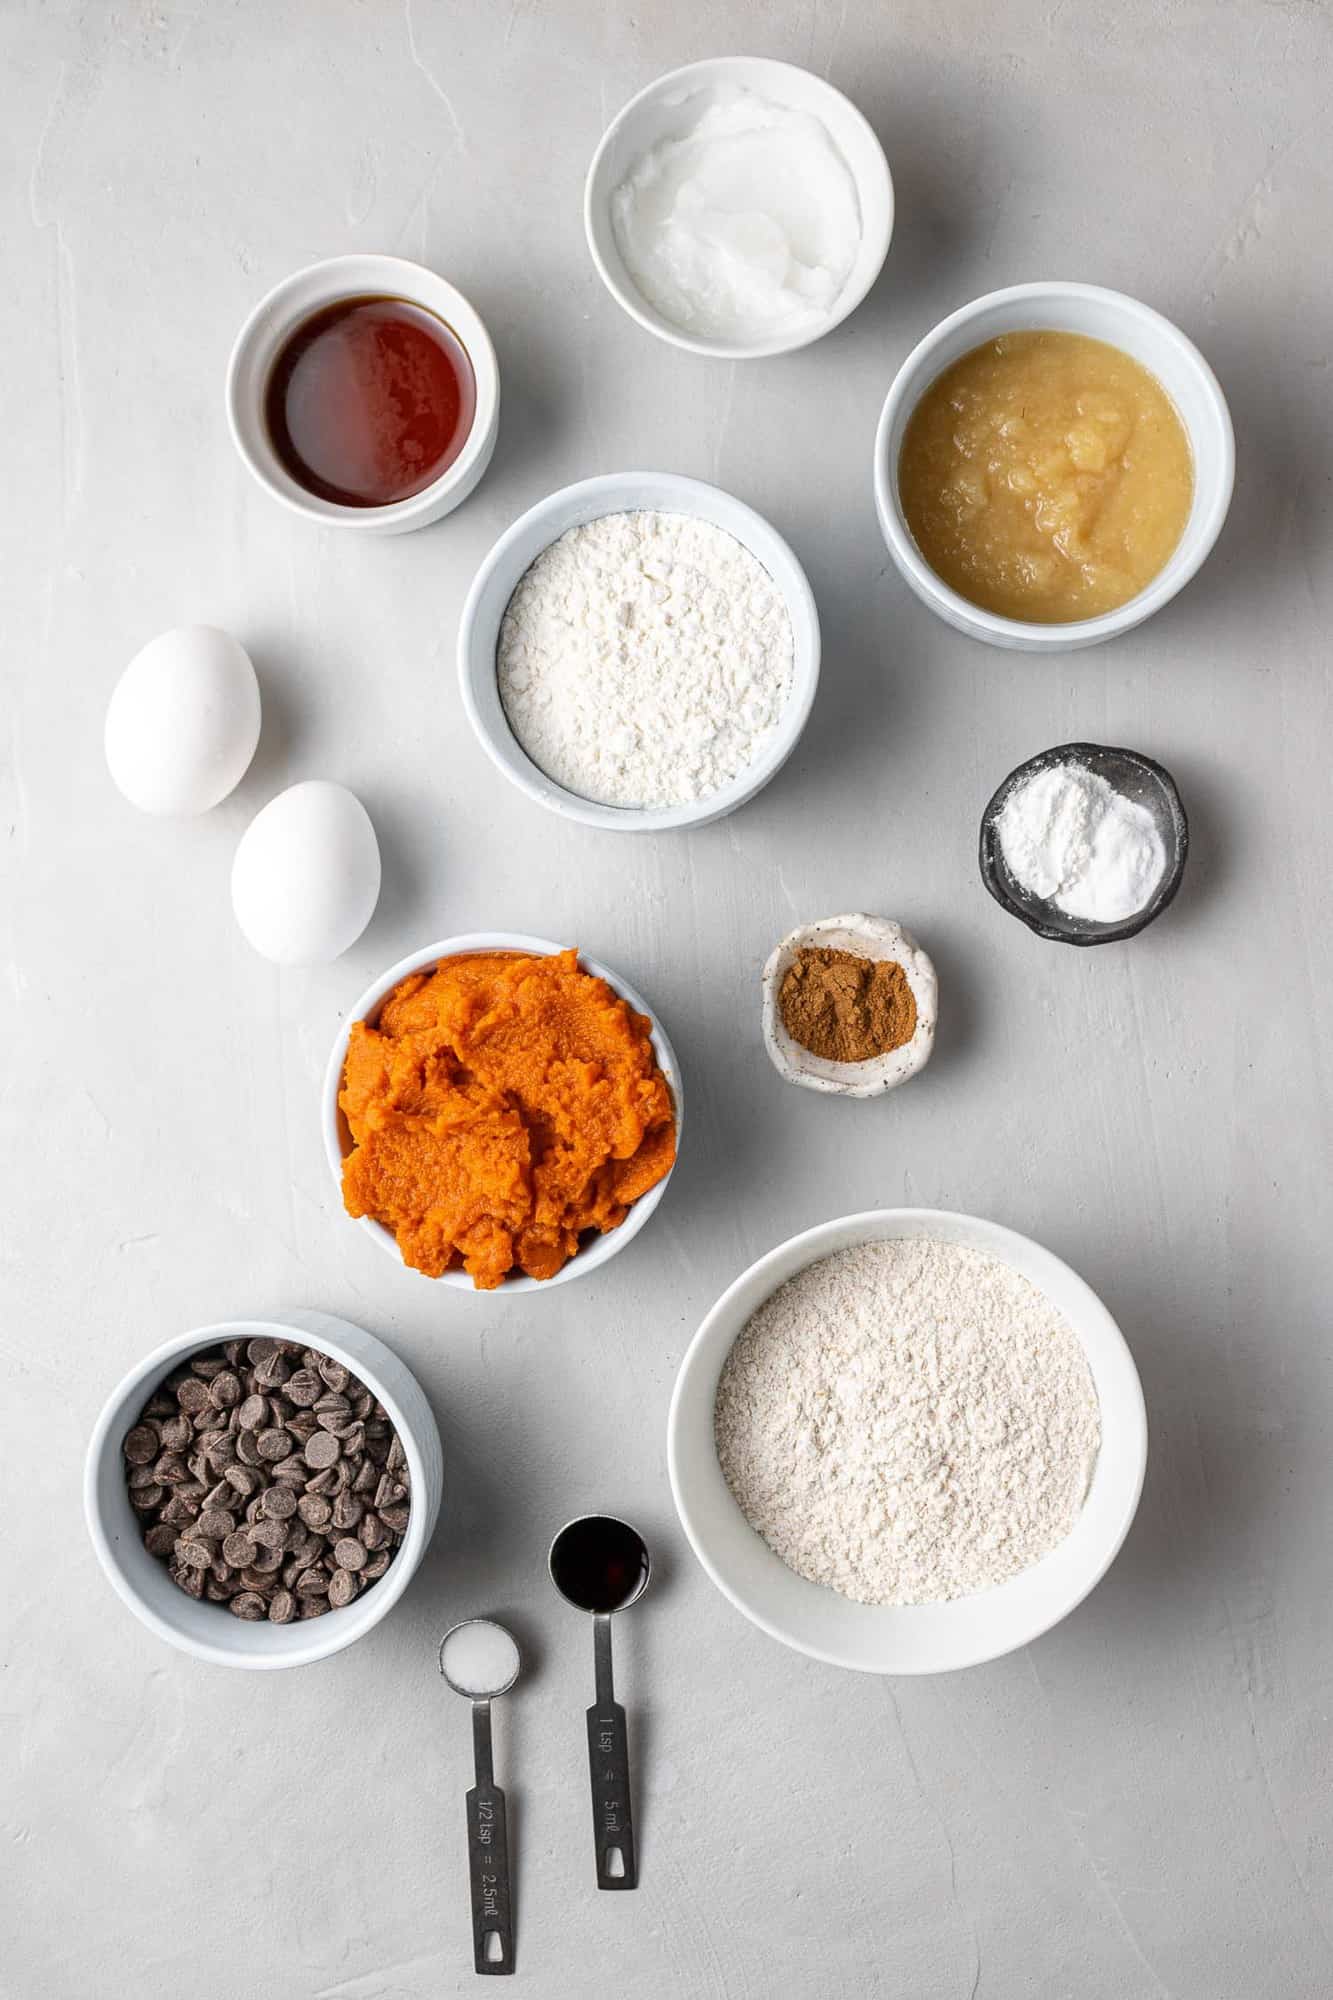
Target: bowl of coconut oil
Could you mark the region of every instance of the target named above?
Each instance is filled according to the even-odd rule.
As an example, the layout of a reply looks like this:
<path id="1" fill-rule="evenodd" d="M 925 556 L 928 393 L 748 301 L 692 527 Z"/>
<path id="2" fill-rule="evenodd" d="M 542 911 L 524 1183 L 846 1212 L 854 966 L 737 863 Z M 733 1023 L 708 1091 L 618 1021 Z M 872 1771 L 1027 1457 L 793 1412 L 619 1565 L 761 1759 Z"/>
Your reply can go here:
<path id="1" fill-rule="evenodd" d="M 609 126 L 592 161 L 585 189 L 585 230 L 598 274 L 623 310 L 654 335 L 685 350 L 736 360 L 778 355 L 809 344 L 846 319 L 870 292 L 887 254 L 894 220 L 894 188 L 882 146 L 862 112 L 826 81 L 793 65 L 760 58 L 730 57 L 697 62 L 659 78 L 628 103 Z"/>

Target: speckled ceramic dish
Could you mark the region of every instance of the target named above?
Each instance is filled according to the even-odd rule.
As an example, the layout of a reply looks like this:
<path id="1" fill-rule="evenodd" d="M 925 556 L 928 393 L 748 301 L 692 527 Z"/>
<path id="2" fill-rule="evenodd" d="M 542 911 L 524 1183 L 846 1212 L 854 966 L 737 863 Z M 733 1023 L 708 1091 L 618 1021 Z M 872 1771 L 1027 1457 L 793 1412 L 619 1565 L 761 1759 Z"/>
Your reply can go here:
<path id="1" fill-rule="evenodd" d="M 1008 775 L 984 808 L 980 827 L 979 862 L 983 882 L 991 896 L 1041 938 L 1078 946 L 1105 944 L 1131 938 L 1155 920 L 1174 898 L 1183 875 L 1189 844 L 1188 821 L 1174 780 L 1165 768 L 1147 755 L 1131 750 L 1081 742 L 1052 747 L 1020 765 Z M 1007 868 L 997 829 L 998 818 L 1013 788 L 1043 770 L 1062 763 L 1079 764 L 1105 779 L 1116 791 L 1152 813 L 1165 849 L 1166 865 L 1157 888 L 1145 906 L 1128 918 L 1105 924 L 1068 914 L 1022 887 Z"/>
<path id="2" fill-rule="evenodd" d="M 933 1047 L 938 1005 L 936 973 L 930 958 L 897 922 L 859 913 L 849 913 L 798 927 L 786 935 L 772 953 L 763 971 L 763 1035 L 768 1054 L 779 1074 L 794 1084 L 834 1095 L 861 1098 L 882 1094 L 911 1077 L 927 1062 Z M 796 955 L 806 947 L 843 951 L 872 960 L 890 960 L 901 965 L 916 1004 L 917 1020 L 912 1038 L 900 1047 L 860 1062 L 842 1063 L 821 1059 L 792 1038 L 784 1026 L 779 1001 L 782 982 Z"/>

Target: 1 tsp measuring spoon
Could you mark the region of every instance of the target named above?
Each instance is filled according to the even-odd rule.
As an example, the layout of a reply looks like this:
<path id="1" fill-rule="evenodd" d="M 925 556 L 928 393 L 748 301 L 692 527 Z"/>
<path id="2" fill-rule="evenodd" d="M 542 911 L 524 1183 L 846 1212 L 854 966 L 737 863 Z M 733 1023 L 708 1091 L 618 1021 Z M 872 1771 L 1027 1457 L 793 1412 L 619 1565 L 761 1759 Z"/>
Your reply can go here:
<path id="1" fill-rule="evenodd" d="M 593 1615 L 597 1700 L 586 1713 L 598 1888 L 623 1891 L 638 1887 L 631 1801 L 626 1716 L 614 1697 L 610 1617 L 639 1600 L 648 1585 L 651 1561 L 643 1539 L 627 1524 L 611 1516 L 591 1515 L 572 1520 L 556 1535 L 547 1558 L 552 1580 L 565 1601 Z"/>
<path id="2" fill-rule="evenodd" d="M 440 1670 L 449 1687 L 472 1702 L 475 1785 L 466 1796 L 470 1884 L 474 1940 L 474 1970 L 479 1974 L 512 1974 L 515 1966 L 505 1794 L 494 1784 L 490 1701 L 512 1689 L 520 1670 L 519 1649 L 511 1634 L 496 1622 L 477 1618 L 456 1625 L 444 1636 L 439 1653 Z"/>

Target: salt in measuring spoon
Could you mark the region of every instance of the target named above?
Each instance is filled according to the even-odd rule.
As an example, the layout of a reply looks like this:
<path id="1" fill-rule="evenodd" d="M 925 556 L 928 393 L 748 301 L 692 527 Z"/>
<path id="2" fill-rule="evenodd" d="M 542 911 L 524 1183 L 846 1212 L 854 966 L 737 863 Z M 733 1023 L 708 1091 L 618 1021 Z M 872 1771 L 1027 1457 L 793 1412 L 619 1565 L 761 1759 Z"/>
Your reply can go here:
<path id="1" fill-rule="evenodd" d="M 479 1974 L 512 1974 L 515 1968 L 505 1794 L 494 1784 L 490 1700 L 511 1690 L 521 1669 L 518 1645 L 506 1628 L 491 1620 L 475 1618 L 456 1625 L 444 1636 L 439 1653 L 440 1670 L 449 1687 L 472 1702 L 475 1784 L 466 1797 L 470 1885 L 474 1941 L 474 1969 Z"/>
<path id="2" fill-rule="evenodd" d="M 591 1515 L 572 1520 L 556 1535 L 547 1558 L 552 1580 L 565 1601 L 594 1616 L 596 1703 L 586 1713 L 598 1888 L 624 1891 L 638 1886 L 630 1786 L 626 1716 L 614 1697 L 610 1617 L 639 1600 L 648 1584 L 651 1563 L 645 1543 L 632 1527 L 613 1516 Z"/>

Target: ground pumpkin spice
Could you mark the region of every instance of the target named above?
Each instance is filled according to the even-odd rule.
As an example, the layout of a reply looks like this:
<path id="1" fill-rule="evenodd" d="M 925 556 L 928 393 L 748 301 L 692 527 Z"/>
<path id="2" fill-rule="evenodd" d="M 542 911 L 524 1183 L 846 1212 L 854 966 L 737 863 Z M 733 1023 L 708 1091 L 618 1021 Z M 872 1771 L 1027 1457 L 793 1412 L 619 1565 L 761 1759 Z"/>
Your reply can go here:
<path id="1" fill-rule="evenodd" d="M 840 949 L 809 947 L 799 950 L 783 977 L 779 992 L 779 1009 L 784 1027 L 792 1039 L 820 1059 L 838 1063 L 854 1063 L 872 1059 L 910 1042 L 916 1029 L 917 1013 L 915 998 L 902 966 L 893 960 L 875 960 Z"/>

